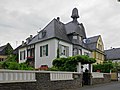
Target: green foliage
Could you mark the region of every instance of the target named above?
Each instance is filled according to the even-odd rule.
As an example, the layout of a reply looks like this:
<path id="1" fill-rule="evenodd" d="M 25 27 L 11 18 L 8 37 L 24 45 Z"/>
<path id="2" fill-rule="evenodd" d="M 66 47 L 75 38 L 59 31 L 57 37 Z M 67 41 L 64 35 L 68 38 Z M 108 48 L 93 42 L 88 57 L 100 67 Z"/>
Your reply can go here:
<path id="1" fill-rule="evenodd" d="M 120 71 L 120 62 L 115 62 L 114 61 L 113 66 L 112 72 L 115 72 Z"/>
<path id="2" fill-rule="evenodd" d="M 35 69 L 31 67 L 26 63 L 20 63 L 20 64 L 16 62 L 16 58 L 17 60 L 16 55 L 9 55 L 6 60 L 6 61 L 0 63 L 0 68 L 3 69 L 17 70 L 32 70 Z"/>
<path id="3" fill-rule="evenodd" d="M 75 55 L 77 56 L 74 56 L 66 58 L 57 58 L 53 60 L 53 67 L 49 69 L 52 70 L 59 71 L 57 70 L 62 71 L 76 71 L 77 70 L 77 66 L 78 62 L 81 62 L 83 64 L 89 64 L 94 63 L 97 61 L 95 59 L 91 58 L 90 58 L 87 56 Z"/>
<path id="4" fill-rule="evenodd" d="M 112 68 L 113 70 L 113 63 L 109 61 L 105 61 L 107 62 L 102 62 L 104 63 L 100 64 L 93 65 L 93 70 L 94 72 L 98 70 L 101 72 L 105 73 L 109 73 Z"/>

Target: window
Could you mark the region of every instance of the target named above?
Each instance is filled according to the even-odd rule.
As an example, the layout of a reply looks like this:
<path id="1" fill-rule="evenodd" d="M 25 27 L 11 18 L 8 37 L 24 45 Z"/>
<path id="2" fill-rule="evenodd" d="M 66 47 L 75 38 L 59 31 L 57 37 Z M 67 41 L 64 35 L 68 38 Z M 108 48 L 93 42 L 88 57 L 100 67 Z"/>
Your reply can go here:
<path id="1" fill-rule="evenodd" d="M 40 38 L 42 38 L 42 32 L 40 32 L 38 36 Z"/>
<path id="2" fill-rule="evenodd" d="M 40 31 L 38 35 L 38 39 L 44 38 L 46 34 L 46 30 L 42 31 L 44 30 Z"/>
<path id="3" fill-rule="evenodd" d="M 48 56 L 48 43 L 47 45 L 41 46 L 40 47 L 40 57 L 44 56 Z"/>
<path id="4" fill-rule="evenodd" d="M 60 43 L 59 47 L 59 51 L 60 57 L 62 55 L 69 56 L 69 47 L 67 46 L 61 45 Z"/>
<path id="5" fill-rule="evenodd" d="M 82 37 L 80 35 L 79 38 L 80 42 L 82 39 Z"/>
<path id="6" fill-rule="evenodd" d="M 25 49 L 24 51 L 20 51 L 20 60 L 24 60 L 25 58 Z"/>
<path id="7" fill-rule="evenodd" d="M 73 39 L 77 39 L 77 36 L 73 36 Z"/>
<path id="8" fill-rule="evenodd" d="M 77 55 L 78 53 L 77 54 L 77 49 L 75 47 L 73 50 L 73 55 Z"/>
<path id="9" fill-rule="evenodd" d="M 84 55 L 89 56 L 89 53 L 85 52 L 84 51 Z"/>
<path id="10" fill-rule="evenodd" d="M 28 52 L 28 57 L 32 56 L 29 54 L 31 53 L 29 49 Z"/>
<path id="11" fill-rule="evenodd" d="M 79 55 L 82 55 L 82 51 L 83 50 L 79 49 Z"/>

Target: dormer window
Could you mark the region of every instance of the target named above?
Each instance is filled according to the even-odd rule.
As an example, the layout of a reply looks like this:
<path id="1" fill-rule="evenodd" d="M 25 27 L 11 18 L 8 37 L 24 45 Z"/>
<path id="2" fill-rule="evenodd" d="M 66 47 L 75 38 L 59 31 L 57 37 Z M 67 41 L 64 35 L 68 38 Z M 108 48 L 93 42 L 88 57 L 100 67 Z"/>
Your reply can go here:
<path id="1" fill-rule="evenodd" d="M 38 36 L 39 36 L 39 39 L 42 38 L 42 32 L 40 32 Z"/>
<path id="2" fill-rule="evenodd" d="M 77 35 L 76 35 L 72 37 L 74 38 L 72 39 L 77 39 Z"/>
<path id="3" fill-rule="evenodd" d="M 80 35 L 79 38 L 80 42 L 82 39 L 82 37 Z"/>
<path id="4" fill-rule="evenodd" d="M 38 38 L 41 39 L 41 38 L 45 37 L 46 33 L 45 29 L 44 31 L 39 32 Z"/>

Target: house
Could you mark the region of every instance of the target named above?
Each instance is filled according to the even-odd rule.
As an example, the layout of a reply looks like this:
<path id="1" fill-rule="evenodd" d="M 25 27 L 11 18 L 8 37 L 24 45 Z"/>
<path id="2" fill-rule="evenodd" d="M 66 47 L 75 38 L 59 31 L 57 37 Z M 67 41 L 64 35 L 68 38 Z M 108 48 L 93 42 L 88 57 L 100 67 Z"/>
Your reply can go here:
<path id="1" fill-rule="evenodd" d="M 36 68 L 38 68 L 42 65 L 48 65 L 48 67 L 50 67 L 52 66 L 52 62 L 57 56 L 58 53 L 60 57 L 66 57 L 75 55 L 79 54 L 80 55 L 86 55 L 91 56 L 91 51 L 84 42 L 84 39 L 86 39 L 86 35 L 85 31 L 84 26 L 81 22 L 80 24 L 77 19 L 79 18 L 79 16 L 77 8 L 74 8 L 72 12 L 71 18 L 73 19 L 73 20 L 65 24 L 61 22 L 59 16 L 57 19 L 53 19 L 45 28 L 38 32 L 38 34 L 33 37 L 31 34 L 30 37 L 27 38 L 25 42 L 23 41 L 19 48 L 18 52 L 19 54 L 19 63 L 28 62 L 29 62 L 29 64 Z M 59 53 L 58 51 L 59 48 Z"/>
<path id="2" fill-rule="evenodd" d="M 7 57 L 13 50 L 12 46 L 8 43 L 5 45 L 0 47 L 0 62 L 3 61 L 5 61 Z"/>
<path id="3" fill-rule="evenodd" d="M 96 59 L 96 63 L 100 63 L 98 64 L 103 63 L 105 54 L 104 53 L 104 45 L 102 40 L 101 35 L 97 35 L 99 36 L 94 36 L 86 39 L 86 43 L 89 49 L 92 50 L 92 57 Z"/>
<path id="4" fill-rule="evenodd" d="M 120 48 L 114 48 L 106 50 L 105 51 L 105 56 L 106 60 L 110 60 L 114 62 L 120 62 Z"/>

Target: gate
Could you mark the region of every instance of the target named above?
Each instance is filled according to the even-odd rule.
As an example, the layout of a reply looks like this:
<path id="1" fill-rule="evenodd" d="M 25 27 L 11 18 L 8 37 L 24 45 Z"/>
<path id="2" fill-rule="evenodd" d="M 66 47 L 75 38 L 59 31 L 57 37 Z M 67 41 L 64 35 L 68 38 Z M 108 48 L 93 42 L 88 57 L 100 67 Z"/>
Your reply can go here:
<path id="1" fill-rule="evenodd" d="M 90 85 L 91 83 L 91 73 L 85 72 L 83 74 L 83 85 Z"/>

